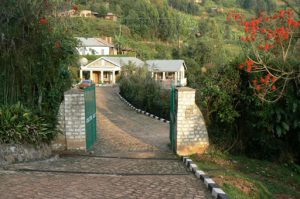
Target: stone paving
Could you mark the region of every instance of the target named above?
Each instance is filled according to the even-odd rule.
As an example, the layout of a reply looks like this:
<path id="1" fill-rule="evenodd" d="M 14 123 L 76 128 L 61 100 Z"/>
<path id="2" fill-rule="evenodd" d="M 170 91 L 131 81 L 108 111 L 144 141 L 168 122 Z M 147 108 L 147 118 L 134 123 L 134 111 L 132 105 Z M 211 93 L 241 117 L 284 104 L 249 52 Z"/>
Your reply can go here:
<path id="1" fill-rule="evenodd" d="M 0 169 L 0 199 L 21 198 L 65 198 L 122 198 L 126 199 L 137 198 L 188 198 L 211 198 L 208 192 L 199 179 L 192 175 L 168 148 L 169 136 L 168 124 L 158 121 L 136 113 L 123 104 L 114 93 L 113 88 L 109 87 L 97 88 L 97 111 L 99 139 L 95 146 L 93 154 L 69 155 L 64 155 L 59 158 L 54 158 L 50 160 L 39 161 L 10 165 L 4 168 Z"/>
<path id="2" fill-rule="evenodd" d="M 142 175 L 155 174 L 189 174 L 183 164 L 183 163 L 177 160 L 171 160 L 149 159 L 135 159 L 111 158 L 89 157 L 83 157 L 76 156 L 72 157 L 66 157 L 53 161 L 40 161 L 29 163 L 15 164 L 9 167 L 10 170 L 14 169 L 15 170 L 34 170 L 57 171 L 80 172 L 93 173 L 108 174 L 112 175 L 131 174 L 138 174 Z"/>
<path id="3" fill-rule="evenodd" d="M 180 199 L 184 198 L 188 199 L 195 198 L 205 198 L 205 194 L 199 185 L 199 181 L 195 181 L 194 177 L 190 175 L 186 176 L 125 176 L 127 177 L 119 176 L 84 175 L 72 174 L 26 173 L 11 173 L 7 174 L 0 174 L 1 183 L 0 190 L 0 198 L 6 199 L 17 198 L 23 199 L 26 198 L 35 198 L 48 199 L 67 198 L 78 199 L 85 198 L 122 198 L 127 199 L 146 198 L 144 199 L 153 198 L 157 199 L 168 198 L 176 198 Z"/>
<path id="4" fill-rule="evenodd" d="M 100 118 L 98 125 L 100 133 L 100 139 L 96 146 L 95 152 L 98 154 L 105 154 L 105 155 L 117 153 L 144 152 L 153 152 L 160 156 L 161 154 L 170 155 L 170 151 L 168 147 L 169 139 L 169 125 L 135 112 L 131 109 L 116 96 L 114 89 L 110 88 L 102 88 L 97 90 L 97 117 Z"/>

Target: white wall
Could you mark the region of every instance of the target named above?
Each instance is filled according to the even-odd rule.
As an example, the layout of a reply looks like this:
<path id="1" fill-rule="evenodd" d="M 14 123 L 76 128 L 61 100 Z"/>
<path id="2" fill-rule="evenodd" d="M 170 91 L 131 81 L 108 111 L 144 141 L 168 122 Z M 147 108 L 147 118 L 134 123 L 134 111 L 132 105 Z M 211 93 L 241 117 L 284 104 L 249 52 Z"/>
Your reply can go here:
<path id="1" fill-rule="evenodd" d="M 92 54 L 97 55 L 109 55 L 109 47 L 81 47 L 76 49 L 78 50 L 78 51 L 80 55 L 94 55 Z"/>

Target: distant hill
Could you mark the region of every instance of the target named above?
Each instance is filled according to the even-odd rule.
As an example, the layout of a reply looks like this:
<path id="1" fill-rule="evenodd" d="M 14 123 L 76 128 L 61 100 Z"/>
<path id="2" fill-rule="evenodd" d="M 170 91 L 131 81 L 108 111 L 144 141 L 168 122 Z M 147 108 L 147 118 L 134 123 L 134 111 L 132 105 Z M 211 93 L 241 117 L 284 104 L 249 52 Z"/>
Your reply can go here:
<path id="1" fill-rule="evenodd" d="M 94 37 L 109 36 L 113 37 L 114 43 L 120 47 L 133 49 L 140 58 L 165 58 L 169 59 L 178 56 L 178 51 L 183 51 L 201 41 L 205 43 L 210 48 L 209 42 L 215 41 L 214 33 L 218 33 L 219 40 L 222 40 L 222 46 L 228 47 L 230 55 L 235 56 L 238 48 L 237 41 L 239 32 L 234 27 L 230 27 L 226 21 L 226 16 L 229 11 L 238 10 L 248 16 L 252 16 L 262 11 L 271 12 L 277 8 L 287 6 L 282 1 L 268 0 L 170 0 L 78 0 L 73 2 L 77 4 L 80 10 L 91 10 L 103 16 L 110 12 L 118 16 L 118 21 L 110 21 L 100 18 L 74 18 L 70 19 L 72 32 L 76 36 Z M 300 1 L 300 0 L 293 0 L 294 4 Z M 195 56 L 193 53 L 189 56 Z M 198 37 L 204 35 L 206 37 Z M 208 31 L 205 34 L 204 30 Z M 198 60 L 194 57 L 193 60 Z"/>

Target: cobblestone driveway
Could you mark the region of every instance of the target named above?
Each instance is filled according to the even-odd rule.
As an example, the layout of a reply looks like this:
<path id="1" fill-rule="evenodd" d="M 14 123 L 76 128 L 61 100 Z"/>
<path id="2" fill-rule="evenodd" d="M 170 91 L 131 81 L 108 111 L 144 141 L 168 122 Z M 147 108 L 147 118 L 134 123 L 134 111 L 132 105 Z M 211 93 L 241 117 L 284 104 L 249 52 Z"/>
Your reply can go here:
<path id="1" fill-rule="evenodd" d="M 4 169 L 0 169 L 0 199 L 21 198 L 93 198 L 125 198 L 123 199 L 140 198 L 211 198 L 202 183 L 186 170 L 182 163 L 168 150 L 168 125 L 136 113 L 123 104 L 114 93 L 113 87 L 105 87 L 103 88 L 97 88 L 97 111 L 99 138 L 92 155 L 65 155 L 57 159 L 16 164 L 8 166 Z"/>

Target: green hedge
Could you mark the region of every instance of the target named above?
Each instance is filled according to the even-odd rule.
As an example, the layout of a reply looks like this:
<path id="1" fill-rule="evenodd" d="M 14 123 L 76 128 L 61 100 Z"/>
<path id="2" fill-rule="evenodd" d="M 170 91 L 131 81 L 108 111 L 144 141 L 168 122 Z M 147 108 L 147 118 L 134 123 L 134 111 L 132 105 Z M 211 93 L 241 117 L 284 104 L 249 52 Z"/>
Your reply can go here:
<path id="1" fill-rule="evenodd" d="M 120 90 L 120 94 L 137 108 L 144 110 L 159 117 L 169 120 L 169 96 L 170 94 L 168 90 L 163 89 L 159 83 L 154 80 L 147 74 L 141 71 L 142 69 L 134 74 L 128 75 L 122 75 L 119 81 Z"/>

